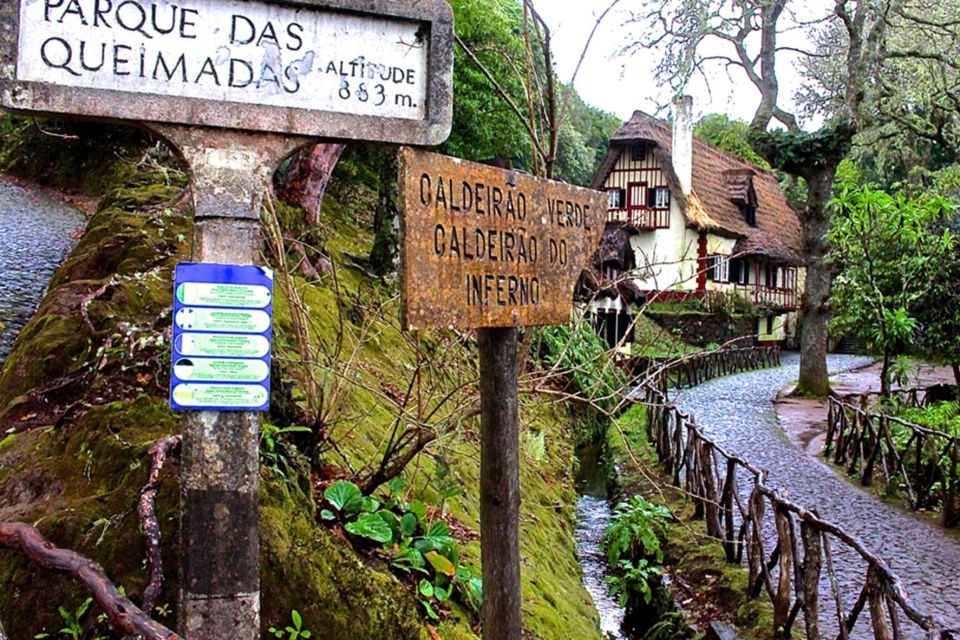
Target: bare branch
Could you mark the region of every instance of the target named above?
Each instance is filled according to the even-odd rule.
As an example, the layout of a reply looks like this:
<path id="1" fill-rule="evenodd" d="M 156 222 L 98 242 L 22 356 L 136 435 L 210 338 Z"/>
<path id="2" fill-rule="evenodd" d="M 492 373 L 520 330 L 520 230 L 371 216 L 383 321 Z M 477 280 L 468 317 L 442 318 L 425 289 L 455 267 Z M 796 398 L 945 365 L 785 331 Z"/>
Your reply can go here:
<path id="1" fill-rule="evenodd" d="M 161 537 L 160 526 L 156 511 L 156 498 L 160 474 L 167 458 L 179 448 L 182 442 L 182 435 L 176 435 L 156 441 L 148 451 L 151 462 L 151 466 L 147 484 L 142 488 L 139 503 L 139 515 L 143 532 L 146 538 L 148 564 L 150 577 L 143 595 L 143 609 L 148 613 L 153 611 L 162 588 L 163 578 L 163 563 L 160 549 Z"/>
<path id="2" fill-rule="evenodd" d="M 68 575 L 81 584 L 90 595 L 98 607 L 115 627 L 126 634 L 138 635 L 147 640 L 180 640 L 177 634 L 153 620 L 119 592 L 99 564 L 72 551 L 59 548 L 48 541 L 33 527 L 20 523 L 0 523 L 0 546 L 22 552 L 38 566 Z"/>

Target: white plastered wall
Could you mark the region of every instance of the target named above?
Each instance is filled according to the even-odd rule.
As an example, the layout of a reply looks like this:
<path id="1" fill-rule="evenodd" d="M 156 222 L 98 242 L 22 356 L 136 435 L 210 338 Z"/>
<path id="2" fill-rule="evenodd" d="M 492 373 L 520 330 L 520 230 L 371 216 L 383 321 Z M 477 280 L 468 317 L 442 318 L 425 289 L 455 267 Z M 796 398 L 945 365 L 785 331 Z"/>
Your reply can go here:
<path id="1" fill-rule="evenodd" d="M 642 290 L 694 290 L 696 286 L 696 278 L 698 237 L 696 232 L 686 228 L 686 220 L 675 201 L 671 203 L 670 228 L 643 232 L 629 238 L 633 250 L 637 267 L 635 273 L 635 282 Z"/>

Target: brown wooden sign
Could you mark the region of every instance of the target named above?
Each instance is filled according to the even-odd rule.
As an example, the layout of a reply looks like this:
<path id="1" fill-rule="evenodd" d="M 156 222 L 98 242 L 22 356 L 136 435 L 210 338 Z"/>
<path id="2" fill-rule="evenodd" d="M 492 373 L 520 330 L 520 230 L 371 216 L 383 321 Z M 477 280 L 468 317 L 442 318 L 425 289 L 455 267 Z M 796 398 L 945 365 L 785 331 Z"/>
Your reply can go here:
<path id="1" fill-rule="evenodd" d="M 574 289 L 583 270 L 590 266 L 602 236 L 607 197 L 605 193 L 405 147 L 401 153 L 400 226 L 403 320 L 406 329 L 447 328 L 483 328 L 565 324 L 570 321 Z"/>

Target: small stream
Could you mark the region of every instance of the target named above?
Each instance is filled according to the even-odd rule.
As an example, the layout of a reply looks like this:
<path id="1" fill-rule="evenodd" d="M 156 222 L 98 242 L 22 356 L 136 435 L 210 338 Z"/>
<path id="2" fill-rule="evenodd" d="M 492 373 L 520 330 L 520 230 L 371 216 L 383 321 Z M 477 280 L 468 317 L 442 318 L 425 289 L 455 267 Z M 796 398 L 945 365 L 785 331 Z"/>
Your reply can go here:
<path id="1" fill-rule="evenodd" d="M 621 629 L 626 612 L 613 597 L 609 597 L 604 579 L 609 572 L 606 559 L 601 543 L 602 537 L 611 519 L 611 506 L 608 500 L 608 477 L 601 460 L 603 448 L 601 443 L 593 443 L 581 447 L 578 452 L 580 463 L 577 480 L 577 489 L 580 496 L 576 504 L 577 518 L 575 536 L 578 555 L 583 572 L 583 584 L 592 599 L 600 617 L 601 630 L 609 640 L 628 640 Z"/>
<path id="2" fill-rule="evenodd" d="M 81 212 L 42 193 L 8 182 L 0 174 L 0 364 L 11 349 L 16 336 L 32 316 L 44 295 L 50 278 L 76 243 L 70 233 L 85 226 L 85 218 Z"/>

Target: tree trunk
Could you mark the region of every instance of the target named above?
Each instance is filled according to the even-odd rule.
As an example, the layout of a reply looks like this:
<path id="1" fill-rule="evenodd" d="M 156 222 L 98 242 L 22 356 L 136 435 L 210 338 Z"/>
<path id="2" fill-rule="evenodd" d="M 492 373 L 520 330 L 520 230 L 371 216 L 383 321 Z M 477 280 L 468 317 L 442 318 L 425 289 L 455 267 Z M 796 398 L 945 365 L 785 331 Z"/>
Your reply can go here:
<path id="1" fill-rule="evenodd" d="M 801 395 L 824 396 L 830 392 L 826 359 L 829 339 L 828 323 L 829 317 L 829 302 L 832 284 L 832 269 L 826 260 L 830 249 L 827 236 L 830 226 L 830 211 L 829 206 L 836 169 L 836 162 L 830 162 L 805 174 L 808 185 L 807 205 L 801 215 L 804 247 L 806 258 L 806 282 L 802 299 L 801 344 L 801 360 L 797 393 Z"/>
<path id="2" fill-rule="evenodd" d="M 953 372 L 957 389 L 957 401 L 960 402 L 960 363 L 955 362 L 951 364 Z"/>
<path id="3" fill-rule="evenodd" d="M 321 143 L 297 152 L 278 192 L 278 196 L 285 201 L 302 207 L 306 213 L 306 223 L 311 224 L 318 224 L 323 197 L 335 166 L 347 145 L 340 143 Z"/>
<path id="4" fill-rule="evenodd" d="M 880 395 L 884 398 L 889 398 L 890 392 L 890 374 L 891 358 L 889 352 L 884 351 L 883 358 L 882 367 L 880 376 L 881 380 L 881 386 Z"/>
<path id="5" fill-rule="evenodd" d="M 385 155 L 381 165 L 380 184 L 374 220 L 374 243 L 369 258 L 373 272 L 382 277 L 386 276 L 395 271 L 397 255 L 398 175 L 397 154 L 392 150 Z"/>

